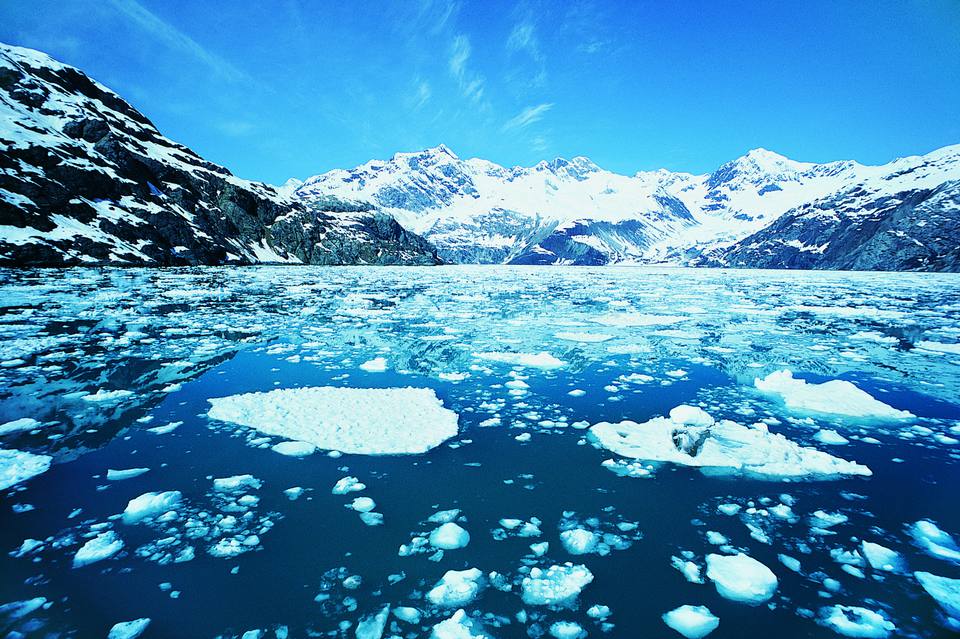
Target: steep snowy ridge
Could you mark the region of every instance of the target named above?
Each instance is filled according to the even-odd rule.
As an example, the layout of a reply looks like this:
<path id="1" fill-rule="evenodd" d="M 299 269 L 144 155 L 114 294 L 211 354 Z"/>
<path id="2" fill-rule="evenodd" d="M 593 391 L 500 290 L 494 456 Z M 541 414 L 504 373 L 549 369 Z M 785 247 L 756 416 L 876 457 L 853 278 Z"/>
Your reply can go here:
<path id="1" fill-rule="evenodd" d="M 849 160 L 819 164 L 798 162 L 764 149 L 756 149 L 704 176 L 660 170 L 627 176 L 605 171 L 585 157 L 542 162 L 532 167 L 506 168 L 482 159 L 462 160 L 444 145 L 414 153 L 399 153 L 385 161 L 372 161 L 352 170 L 338 170 L 312 177 L 291 192 L 309 202 L 323 192 L 373 202 L 434 243 L 442 257 L 453 262 L 476 263 L 572 264 L 649 263 L 793 267 L 803 263 L 746 256 L 740 243 L 774 225 L 779 219 L 793 220 L 796 211 L 827 200 L 846 217 L 877 208 L 876 198 L 920 193 L 960 179 L 960 160 L 953 146 L 922 156 L 903 158 L 882 166 L 867 166 Z M 958 243 L 950 200 L 942 194 L 925 208 L 927 233 L 943 228 L 944 241 Z M 942 262 L 936 250 L 924 260 L 886 263 L 860 260 L 855 268 L 917 268 L 956 269 Z M 829 262 L 809 268 L 853 268 Z M 783 244 L 782 253 L 794 253 L 793 244 Z M 782 240 L 795 243 L 788 231 Z"/>
<path id="2" fill-rule="evenodd" d="M 265 184 L 239 179 L 222 167 L 206 161 L 187 148 L 162 136 L 149 120 L 114 93 L 76 69 L 33 50 L 0 44 L 0 265 L 131 264 L 208 264 L 274 262 L 301 263 L 436 263 L 436 257 L 429 245 L 368 205 L 318 197 L 308 205 Z"/>

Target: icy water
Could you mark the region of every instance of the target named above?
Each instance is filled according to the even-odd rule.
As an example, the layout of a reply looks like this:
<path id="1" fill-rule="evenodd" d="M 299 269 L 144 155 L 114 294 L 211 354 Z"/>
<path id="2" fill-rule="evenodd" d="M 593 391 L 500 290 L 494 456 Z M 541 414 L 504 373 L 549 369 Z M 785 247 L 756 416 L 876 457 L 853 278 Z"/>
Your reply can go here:
<path id="1" fill-rule="evenodd" d="M 941 537 L 937 546 L 915 534 L 914 522 L 928 521 L 960 540 L 960 278 L 951 275 L 770 272 L 620 268 L 262 268 L 227 269 L 0 271 L 0 425 L 30 417 L 39 423 L 0 435 L 0 447 L 53 456 L 51 469 L 4 491 L 0 500 L 0 604 L 0 630 L 13 636 L 104 637 L 115 623 L 149 617 L 143 637 L 355 636 L 358 622 L 390 606 L 408 619 L 391 614 L 381 636 L 431 636 L 433 627 L 463 608 L 476 636 L 680 637 L 660 616 L 684 604 L 706 606 L 720 621 L 710 637 L 837 637 L 837 628 L 825 621 L 834 605 L 863 607 L 892 624 L 858 636 L 951 636 L 951 622 L 914 576 L 915 570 L 960 579 L 960 550 Z M 287 455 L 270 448 L 284 439 L 208 417 L 209 399 L 249 392 L 323 386 L 433 388 L 445 407 L 459 414 L 459 434 L 423 455 Z M 621 457 L 601 447 L 585 428 L 598 422 L 645 422 L 683 404 L 699 406 L 715 418 L 764 426 L 794 442 L 870 467 L 872 475 L 799 482 L 707 473 L 683 465 L 644 465 L 625 477 Z M 844 379 L 913 419 L 870 418 L 805 411 L 754 388 L 754 380 L 785 369 L 810 382 Z M 706 573 L 706 555 L 742 553 L 764 563 L 778 578 L 773 596 L 755 606 L 723 597 Z M 578 595 L 553 606 L 523 600 L 523 579 L 570 561 L 594 576 Z M 481 570 L 476 595 L 434 604 L 427 595 L 447 570 Z M 134 497 L 159 491 L 181 491 L 181 501 L 137 523 L 120 517 Z M 440 552 L 423 541 L 440 523 L 452 519 L 471 535 L 467 546 Z M 123 547 L 97 562 L 75 567 L 75 554 L 89 540 L 110 530 Z M 875 567 L 864 557 L 863 540 L 898 552 L 897 566 Z M 559 533 L 579 527 L 596 542 L 586 554 L 572 554 Z M 356 497 L 372 497 L 383 520 L 366 522 L 349 506 Z M 214 479 L 248 474 L 257 480 L 228 491 L 214 489 Z M 350 475 L 367 486 L 363 491 L 332 494 L 335 483 Z M 133 478 L 108 480 L 106 470 L 150 469 Z M 688 580 L 673 564 L 699 567 L 703 583 Z"/>

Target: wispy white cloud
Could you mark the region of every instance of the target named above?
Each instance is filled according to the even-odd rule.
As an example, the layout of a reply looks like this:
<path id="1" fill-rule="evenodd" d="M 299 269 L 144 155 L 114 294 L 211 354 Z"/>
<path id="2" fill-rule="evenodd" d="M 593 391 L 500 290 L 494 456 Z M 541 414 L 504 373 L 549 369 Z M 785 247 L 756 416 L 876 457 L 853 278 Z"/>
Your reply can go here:
<path id="1" fill-rule="evenodd" d="M 535 61 L 541 61 L 543 57 L 536 31 L 535 26 L 532 21 L 526 20 L 518 23 L 514 26 L 506 42 L 506 46 L 509 51 L 516 52 L 527 52 Z"/>
<path id="2" fill-rule="evenodd" d="M 448 61 L 448 67 L 451 74 L 457 81 L 463 95 L 477 103 L 483 98 L 485 83 L 483 76 L 472 71 L 468 65 L 472 50 L 469 38 L 463 34 L 459 34 L 454 37 Z"/>
<path id="3" fill-rule="evenodd" d="M 502 128 L 503 132 L 519 129 L 523 129 L 541 120 L 544 116 L 554 105 L 553 103 L 544 103 L 542 104 L 529 106 L 524 109 L 518 114 L 506 122 Z"/>
<path id="4" fill-rule="evenodd" d="M 247 75 L 237 67 L 221 57 L 209 51 L 189 36 L 155 14 L 135 0 L 110 0 L 110 4 L 121 14 L 138 27 L 172 49 L 192 58 L 207 67 L 224 80 L 235 81 L 246 79 Z"/>
<path id="5" fill-rule="evenodd" d="M 432 94 L 432 89 L 429 82 L 421 79 L 416 81 L 416 85 L 412 93 L 409 97 L 407 101 L 408 106 L 413 110 L 417 110 L 421 108 L 430 101 Z"/>

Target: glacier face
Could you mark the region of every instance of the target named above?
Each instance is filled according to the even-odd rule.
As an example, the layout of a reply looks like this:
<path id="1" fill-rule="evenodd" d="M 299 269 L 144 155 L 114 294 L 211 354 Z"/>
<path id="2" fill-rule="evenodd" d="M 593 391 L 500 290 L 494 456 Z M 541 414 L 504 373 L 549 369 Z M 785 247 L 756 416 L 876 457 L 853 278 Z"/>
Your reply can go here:
<path id="1" fill-rule="evenodd" d="M 461 159 L 444 145 L 416 153 L 399 153 L 385 161 L 374 160 L 351 170 L 335 170 L 286 186 L 294 196 L 309 202 L 330 194 L 369 201 L 393 215 L 403 225 L 429 239 L 446 261 L 469 263 L 562 264 L 651 263 L 781 267 L 954 270 L 959 267 L 948 251 L 958 239 L 955 204 L 960 170 L 960 145 L 874 167 L 847 160 L 820 164 L 798 162 L 758 148 L 704 176 L 660 170 L 626 176 L 604 170 L 585 157 L 542 162 L 534 166 L 507 168 L 482 159 Z M 815 207 L 843 221 L 862 216 L 864 212 L 889 213 L 891 203 L 925 201 L 912 230 L 897 227 L 892 234 L 904 240 L 884 253 L 839 242 L 837 247 L 846 256 L 854 247 L 865 254 L 858 260 L 831 260 L 828 255 L 799 262 L 788 257 L 798 252 L 821 256 L 830 229 L 804 229 L 804 211 Z M 765 232 L 772 235 L 766 256 L 746 255 L 740 241 Z M 900 253 L 918 244 L 924 247 L 921 258 L 910 259 Z M 937 198 L 929 198 L 930 191 L 939 189 Z M 928 240 L 944 236 L 940 244 Z"/>

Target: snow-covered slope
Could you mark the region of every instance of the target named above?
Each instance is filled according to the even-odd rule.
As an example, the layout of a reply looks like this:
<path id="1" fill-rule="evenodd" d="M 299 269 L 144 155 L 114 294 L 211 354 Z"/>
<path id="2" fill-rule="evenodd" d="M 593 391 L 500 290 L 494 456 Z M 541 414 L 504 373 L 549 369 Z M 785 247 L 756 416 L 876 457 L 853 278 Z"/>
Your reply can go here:
<path id="1" fill-rule="evenodd" d="M 368 205 L 317 197 L 309 205 L 265 184 L 239 179 L 224 168 L 206 161 L 187 148 L 162 136 L 149 120 L 114 93 L 77 70 L 34 50 L 0 44 L 0 265 L 129 264 L 208 264 L 269 262 L 312 263 L 436 263 L 436 256 L 426 243 Z"/>
<path id="2" fill-rule="evenodd" d="M 586 158 L 558 159 L 528 168 L 506 168 L 481 159 L 462 160 L 443 145 L 417 153 L 398 153 L 388 161 L 372 161 L 352 170 L 336 170 L 285 186 L 294 196 L 310 201 L 324 193 L 367 200 L 390 212 L 405 226 L 425 236 L 436 245 L 441 256 L 453 262 L 480 262 L 601 264 L 615 262 L 693 264 L 708 261 L 719 265 L 723 254 L 740 241 L 770 226 L 788 212 L 832 196 L 841 199 L 858 188 L 881 195 L 928 188 L 960 178 L 960 163 L 952 146 L 923 156 L 900 159 L 883 166 L 866 166 L 849 160 L 822 164 L 796 162 L 765 149 L 756 149 L 704 176 L 660 170 L 626 176 L 603 170 Z M 867 203 L 845 199 L 843 206 L 852 210 Z"/>

